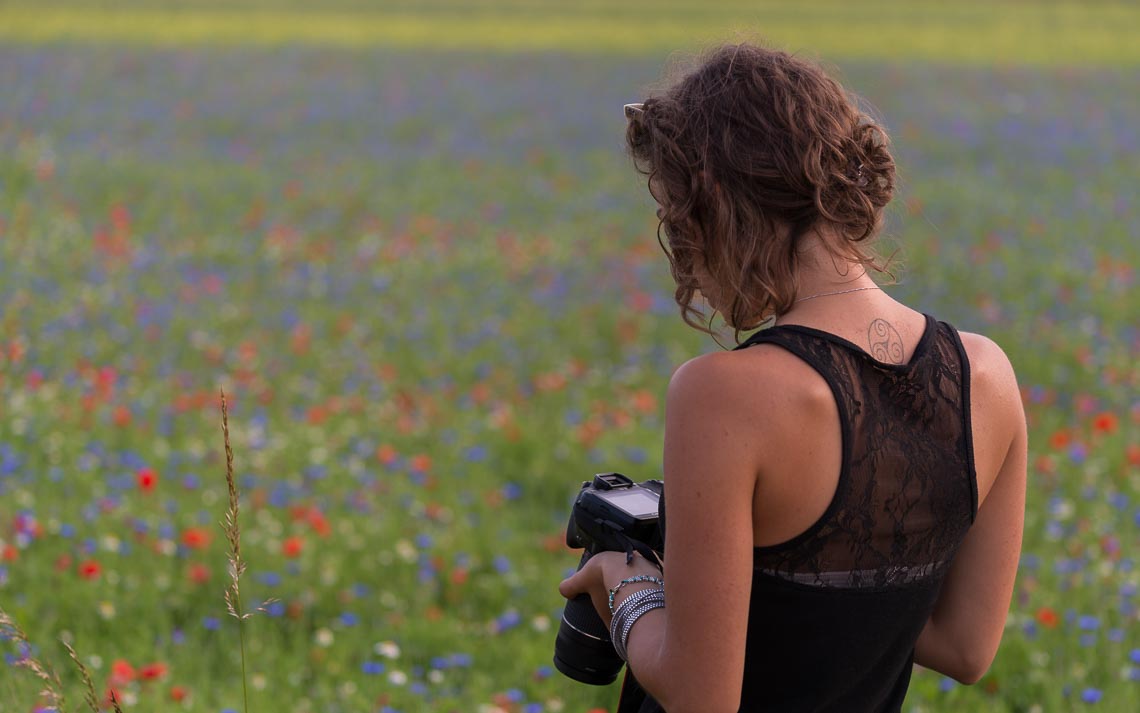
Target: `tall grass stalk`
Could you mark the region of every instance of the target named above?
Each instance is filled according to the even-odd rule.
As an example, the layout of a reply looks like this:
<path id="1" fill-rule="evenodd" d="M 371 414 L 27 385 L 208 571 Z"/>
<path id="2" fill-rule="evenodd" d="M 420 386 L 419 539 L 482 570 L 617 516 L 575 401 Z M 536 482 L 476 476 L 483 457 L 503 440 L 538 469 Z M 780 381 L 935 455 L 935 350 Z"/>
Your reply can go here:
<path id="1" fill-rule="evenodd" d="M 63 644 L 72 660 L 79 671 L 85 687 L 85 701 L 90 709 L 95 713 L 99 713 L 100 709 L 97 695 L 89 671 L 79 658 L 73 647 L 65 641 Z"/>
<path id="2" fill-rule="evenodd" d="M 238 521 L 239 507 L 239 500 L 233 473 L 233 452 L 231 447 L 228 424 L 228 409 L 224 390 L 220 390 L 222 425 L 226 462 L 226 479 L 228 488 L 229 504 L 222 527 L 230 547 L 228 556 L 230 583 L 225 592 L 225 599 L 228 612 L 238 621 L 238 626 L 242 674 L 243 710 L 248 713 L 248 701 L 246 663 L 243 623 L 251 614 L 242 612 L 239 583 L 246 566 L 240 554 L 240 529 Z"/>

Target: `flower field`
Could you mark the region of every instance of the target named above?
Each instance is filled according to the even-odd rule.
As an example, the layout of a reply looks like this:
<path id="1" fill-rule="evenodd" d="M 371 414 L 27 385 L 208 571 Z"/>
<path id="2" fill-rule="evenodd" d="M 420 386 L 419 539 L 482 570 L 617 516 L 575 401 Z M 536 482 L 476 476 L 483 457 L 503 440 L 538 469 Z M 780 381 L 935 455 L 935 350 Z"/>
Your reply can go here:
<path id="1" fill-rule="evenodd" d="M 642 479 L 659 475 L 664 386 L 676 365 L 717 345 L 680 323 L 648 193 L 622 152 L 623 106 L 658 81 L 667 52 L 641 44 L 626 52 L 554 49 L 298 41 L 205 43 L 172 35 L 153 42 L 36 33 L 31 17 L 0 8 L 12 22 L 0 37 L 0 286 L 0 609 L 27 634 L 28 644 L 0 625 L 0 713 L 42 711 L 41 682 L 21 664 L 32 657 L 58 672 L 70 711 L 85 711 L 83 684 L 60 639 L 74 647 L 107 709 L 112 690 L 124 711 L 243 711 L 238 622 L 227 613 L 226 485 L 219 391 L 225 389 L 241 504 L 242 598 L 254 615 L 243 622 L 250 711 L 568 713 L 612 710 L 617 690 L 584 687 L 552 671 L 551 652 L 561 606 L 556 584 L 578 560 L 562 543 L 568 507 L 580 481 L 606 469 Z M 1019 375 L 1030 423 L 1030 488 L 1023 559 L 1004 643 L 990 674 L 970 688 L 920 670 L 904 711 L 1140 711 L 1140 125 L 1140 61 L 1106 24 L 1104 46 L 1123 48 L 1120 62 L 989 62 L 927 48 L 910 55 L 824 54 L 884 121 L 893 136 L 901 183 L 886 234 L 902 265 L 893 294 L 964 329 L 987 333 L 1007 350 Z M 656 21 L 683 25 L 679 3 L 668 4 Z M 812 34 L 784 14 L 781 26 Z"/>

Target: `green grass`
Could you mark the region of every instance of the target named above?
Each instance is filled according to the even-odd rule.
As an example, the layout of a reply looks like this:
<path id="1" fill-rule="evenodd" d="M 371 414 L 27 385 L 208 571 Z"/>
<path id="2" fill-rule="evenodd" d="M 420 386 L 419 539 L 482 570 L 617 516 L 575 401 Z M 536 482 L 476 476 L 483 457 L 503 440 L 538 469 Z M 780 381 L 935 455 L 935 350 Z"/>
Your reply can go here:
<path id="1" fill-rule="evenodd" d="M 236 2 L 67 2 L 27 3 L 18 1 L 0 6 L 0 37 L 12 41 L 37 43 L 65 41 L 104 42 L 165 46 L 186 44 L 272 46 L 296 43 L 328 46 L 487 51 L 496 52 L 545 51 L 659 55 L 681 49 L 691 50 L 738 37 L 758 37 L 791 50 L 815 52 L 832 59 L 905 57 L 911 60 L 985 64 L 1082 65 L 1134 65 L 1140 62 L 1140 43 L 1135 41 L 1135 28 L 1140 25 L 1140 6 L 1121 3 L 1029 2 L 837 2 L 744 2 L 725 0 L 698 3 L 633 1 L 568 3 L 489 0 L 478 2 L 308 3 Z"/>

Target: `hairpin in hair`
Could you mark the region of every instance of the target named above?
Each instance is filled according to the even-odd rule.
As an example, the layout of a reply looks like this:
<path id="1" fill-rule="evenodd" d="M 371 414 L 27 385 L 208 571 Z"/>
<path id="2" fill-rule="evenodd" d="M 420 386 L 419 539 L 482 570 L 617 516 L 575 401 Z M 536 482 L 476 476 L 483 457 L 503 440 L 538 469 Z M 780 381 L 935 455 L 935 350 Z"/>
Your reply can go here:
<path id="1" fill-rule="evenodd" d="M 624 105 L 624 113 L 627 120 L 631 120 L 644 114 L 644 103 L 630 103 Z"/>

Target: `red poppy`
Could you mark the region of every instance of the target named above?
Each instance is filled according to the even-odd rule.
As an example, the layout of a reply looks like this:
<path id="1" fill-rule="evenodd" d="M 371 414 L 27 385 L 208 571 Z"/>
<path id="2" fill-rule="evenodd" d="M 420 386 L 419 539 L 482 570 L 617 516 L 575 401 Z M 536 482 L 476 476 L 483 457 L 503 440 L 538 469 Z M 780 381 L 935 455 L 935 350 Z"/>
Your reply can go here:
<path id="1" fill-rule="evenodd" d="M 303 549 L 303 540 L 299 537 L 294 536 L 285 539 L 282 545 L 282 551 L 285 556 L 291 558 L 295 558 L 299 556 Z"/>
<path id="2" fill-rule="evenodd" d="M 146 493 L 152 492 L 157 482 L 157 474 L 153 468 L 145 467 L 138 470 L 136 474 L 137 483 L 140 490 Z"/>
<path id="3" fill-rule="evenodd" d="M 140 667 L 138 674 L 141 680 L 155 680 L 164 677 L 167 672 L 167 667 L 166 663 L 156 662 Z"/>
<path id="4" fill-rule="evenodd" d="M 14 545 L 6 544 L 0 550 L 0 559 L 11 562 L 11 561 L 15 561 L 18 555 L 18 551 Z"/>
<path id="5" fill-rule="evenodd" d="M 78 572 L 81 577 L 88 580 L 93 580 L 98 578 L 101 573 L 101 566 L 96 560 L 90 559 L 80 563 L 78 567 Z"/>
<path id="6" fill-rule="evenodd" d="M 111 208 L 110 213 L 110 217 L 113 227 L 117 230 L 129 230 L 131 222 L 131 214 L 129 209 L 121 203 L 115 203 Z"/>
<path id="7" fill-rule="evenodd" d="M 122 685 L 134 680 L 137 674 L 135 668 L 127 661 L 123 659 L 116 659 L 112 664 L 111 669 L 110 682 L 112 686 Z"/>
<path id="8" fill-rule="evenodd" d="M 171 687 L 170 692 L 170 698 L 176 702 L 180 702 L 187 697 L 188 693 L 187 689 L 181 686 L 176 685 Z"/>
<path id="9" fill-rule="evenodd" d="M 538 390 L 544 392 L 552 392 L 561 390 L 567 385 L 568 381 L 566 375 L 556 372 L 539 374 L 535 379 L 535 385 Z"/>
<path id="10" fill-rule="evenodd" d="M 483 404 L 491 397 L 491 389 L 486 383 L 478 383 L 473 386 L 470 392 L 470 398 L 477 404 Z"/>
<path id="11" fill-rule="evenodd" d="M 657 400 L 654 394 L 648 390 L 643 389 L 635 392 L 632 397 L 632 404 L 634 409 L 641 413 L 653 413 L 657 411 Z"/>
<path id="12" fill-rule="evenodd" d="M 190 565 L 187 574 L 189 579 L 195 584 L 205 584 L 210 580 L 211 576 L 210 570 L 206 565 L 199 563 L 194 563 Z"/>
<path id="13" fill-rule="evenodd" d="M 182 536 L 182 543 L 187 547 L 191 549 L 203 549 L 208 546 L 211 539 L 209 532 L 203 528 L 195 527 L 191 527 L 183 531 Z"/>
<path id="14" fill-rule="evenodd" d="M 29 372 L 26 378 L 26 385 L 29 389 L 34 390 L 41 386 L 45 380 L 41 371 L 35 370 Z"/>
<path id="15" fill-rule="evenodd" d="M 298 324 L 293 329 L 290 336 L 292 351 L 299 355 L 305 355 L 309 350 L 312 337 L 312 332 L 311 328 L 304 324 Z"/>
<path id="16" fill-rule="evenodd" d="M 409 464 L 411 470 L 422 473 L 427 471 L 431 468 L 432 460 L 430 456 L 426 454 L 418 454 L 411 457 Z"/>
<path id="17" fill-rule="evenodd" d="M 1054 432 L 1049 438 L 1049 442 L 1052 447 L 1059 450 L 1065 448 L 1070 443 L 1071 438 L 1068 432 L 1063 429 L 1061 429 Z"/>
<path id="18" fill-rule="evenodd" d="M 389 465 L 396 460 L 398 454 L 395 448 L 388 444 L 383 444 L 377 448 L 376 455 L 378 460 L 385 465 Z"/>
<path id="19" fill-rule="evenodd" d="M 317 507 L 309 509 L 306 518 L 308 523 L 315 533 L 322 537 L 327 537 L 331 532 L 331 527 L 326 517 Z"/>
<path id="20" fill-rule="evenodd" d="M 1115 413 L 1107 412 L 1102 412 L 1096 416 L 1093 422 L 1093 426 L 1096 431 L 1103 433 L 1115 433 L 1118 427 L 1118 418 Z"/>
<path id="21" fill-rule="evenodd" d="M 653 306 L 653 299 L 651 294 L 643 291 L 636 291 L 628 296 L 626 301 L 629 308 L 636 312 L 646 312 Z"/>
<path id="22" fill-rule="evenodd" d="M 1049 607 L 1040 607 L 1036 613 L 1036 618 L 1039 623 L 1047 628 L 1054 628 L 1057 626 L 1059 619 L 1055 611 Z"/>

